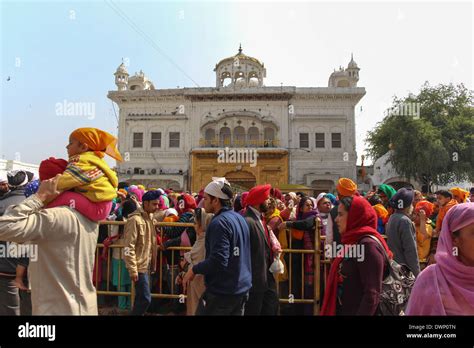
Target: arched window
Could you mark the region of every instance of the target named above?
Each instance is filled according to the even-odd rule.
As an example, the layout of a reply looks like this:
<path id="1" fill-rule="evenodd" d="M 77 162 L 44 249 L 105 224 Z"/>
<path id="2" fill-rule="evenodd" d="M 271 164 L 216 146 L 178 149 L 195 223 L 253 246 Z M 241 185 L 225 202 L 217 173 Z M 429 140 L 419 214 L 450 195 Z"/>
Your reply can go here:
<path id="1" fill-rule="evenodd" d="M 246 83 L 245 79 L 245 75 L 242 71 L 238 71 L 237 73 L 236 71 L 234 78 L 235 82 L 235 86 L 240 87 L 244 87 Z"/>
<path id="2" fill-rule="evenodd" d="M 229 86 L 232 82 L 232 78 L 230 73 L 226 71 L 221 74 L 221 85 L 224 87 Z"/>
<path id="3" fill-rule="evenodd" d="M 229 127 L 222 127 L 220 130 L 220 146 L 230 146 L 231 142 L 231 131 Z"/>
<path id="4" fill-rule="evenodd" d="M 248 131 L 247 141 L 248 145 L 248 146 L 257 147 L 259 146 L 259 131 L 257 127 L 250 127 Z"/>
<path id="5" fill-rule="evenodd" d="M 205 146 L 208 147 L 213 147 L 217 146 L 216 138 L 215 134 L 215 130 L 211 128 L 208 128 L 205 133 Z"/>
<path id="6" fill-rule="evenodd" d="M 259 80 L 257 72 L 250 72 L 248 76 L 249 82 L 249 87 L 258 87 L 259 85 Z"/>
<path id="7" fill-rule="evenodd" d="M 273 147 L 277 145 L 275 143 L 274 145 L 275 136 L 275 132 L 273 128 L 270 128 L 268 127 L 264 129 L 264 146 L 267 147 Z"/>
<path id="8" fill-rule="evenodd" d="M 245 145 L 245 131 L 244 127 L 240 126 L 234 128 L 233 139 L 233 145 L 237 147 L 244 147 Z"/>

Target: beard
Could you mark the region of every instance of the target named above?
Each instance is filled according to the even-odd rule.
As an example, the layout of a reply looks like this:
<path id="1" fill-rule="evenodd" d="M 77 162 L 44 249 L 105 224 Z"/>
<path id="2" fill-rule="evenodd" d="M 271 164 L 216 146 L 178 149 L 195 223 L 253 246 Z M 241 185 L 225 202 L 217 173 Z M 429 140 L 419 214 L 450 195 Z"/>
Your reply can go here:
<path id="1" fill-rule="evenodd" d="M 260 203 L 259 210 L 260 212 L 265 214 L 266 213 L 268 212 L 269 208 L 266 202 L 261 204 Z"/>

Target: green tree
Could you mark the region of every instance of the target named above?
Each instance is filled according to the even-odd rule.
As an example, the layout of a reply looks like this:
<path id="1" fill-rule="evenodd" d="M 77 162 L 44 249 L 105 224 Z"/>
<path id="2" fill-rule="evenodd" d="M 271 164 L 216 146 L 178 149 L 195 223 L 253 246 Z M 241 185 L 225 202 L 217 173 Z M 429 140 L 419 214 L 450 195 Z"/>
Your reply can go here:
<path id="1" fill-rule="evenodd" d="M 426 81 L 418 95 L 411 94 L 403 98 L 394 97 L 392 106 L 383 120 L 376 125 L 374 129 L 368 132 L 366 140 L 368 145 L 367 154 L 374 160 L 382 156 L 390 149 L 390 160 L 396 171 L 407 178 L 416 180 L 423 183 L 446 184 L 452 181 L 474 180 L 474 119 L 473 92 L 462 84 L 456 85 L 451 84 L 447 85 L 430 86 Z"/>

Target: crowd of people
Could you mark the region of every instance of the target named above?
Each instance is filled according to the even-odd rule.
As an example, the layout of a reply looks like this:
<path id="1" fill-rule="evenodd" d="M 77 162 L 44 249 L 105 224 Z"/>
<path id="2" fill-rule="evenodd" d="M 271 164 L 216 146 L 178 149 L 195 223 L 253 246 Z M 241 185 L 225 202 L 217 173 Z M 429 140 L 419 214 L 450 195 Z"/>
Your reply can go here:
<path id="1" fill-rule="evenodd" d="M 329 272 L 322 272 L 321 293 L 321 315 L 378 315 L 383 281 L 387 275 L 390 259 L 407 266 L 416 279 L 405 312 L 410 315 L 474 315 L 474 187 L 470 192 L 457 187 L 428 194 L 406 187 L 398 189 L 384 183 L 369 192 L 361 192 L 350 178 L 339 178 L 335 193 L 323 192 L 314 197 L 302 192 L 284 193 L 268 184 L 255 186 L 247 192 L 236 192 L 226 178 L 215 178 L 197 193 L 178 191 L 168 188 L 154 188 L 128 182 L 118 182 L 116 174 L 103 159 L 105 154 L 121 162 L 121 156 L 116 147 L 117 139 L 108 133 L 92 128 L 79 128 L 69 136 L 68 160 L 50 158 L 41 162 L 38 178 L 26 171 L 13 171 L 0 181 L 0 243 L 27 243 L 38 248 L 38 258 L 34 263 L 25 255 L 0 257 L 0 315 L 41 314 L 98 314 L 96 289 L 100 290 L 109 279 L 102 272 L 111 252 L 111 285 L 121 292 L 130 292 L 132 282 L 135 288 L 134 304 L 130 303 L 130 296 L 118 296 L 118 307 L 133 315 L 142 315 L 165 302 L 151 297 L 152 292 L 186 296 L 186 301 L 168 300 L 176 312 L 184 312 L 188 315 L 312 315 L 313 306 L 304 304 L 280 304 L 279 297 L 313 299 L 315 283 L 314 253 L 292 254 L 285 249 L 315 250 L 315 225 L 321 223 L 322 249 L 330 263 Z M 339 245 L 344 251 L 353 246 L 362 246 L 363 257 L 353 257 L 345 253 L 333 254 Z M 98 224 L 102 220 L 125 222 L 112 226 Z M 104 245 L 99 257 L 95 256 L 98 241 Z M 189 223 L 185 226 L 171 224 L 176 222 Z M 172 223 L 159 227 L 158 222 Z M 189 248 L 176 250 L 176 246 Z"/>

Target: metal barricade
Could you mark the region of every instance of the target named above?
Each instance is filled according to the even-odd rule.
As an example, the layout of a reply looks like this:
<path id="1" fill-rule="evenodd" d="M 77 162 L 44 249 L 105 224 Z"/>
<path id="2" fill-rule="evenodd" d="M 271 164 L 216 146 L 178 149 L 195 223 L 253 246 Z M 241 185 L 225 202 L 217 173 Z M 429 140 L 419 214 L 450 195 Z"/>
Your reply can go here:
<path id="1" fill-rule="evenodd" d="M 277 284 L 277 291 L 279 295 L 279 302 L 285 304 L 313 304 L 312 315 L 319 315 L 321 303 L 321 294 L 320 289 L 321 281 L 326 282 L 324 277 L 326 265 L 329 261 L 325 260 L 323 250 L 320 245 L 324 240 L 324 236 L 321 236 L 322 222 L 320 218 L 316 218 L 315 225 L 312 249 L 298 248 L 293 248 L 293 236 L 290 228 L 279 233 L 287 233 L 289 241 L 289 248 L 282 250 L 282 258 L 284 258 L 285 254 L 289 254 L 287 258 L 289 262 L 287 264 L 288 280 L 288 297 L 283 297 L 280 290 L 281 283 L 276 276 Z M 305 255 L 313 255 L 313 265 L 312 298 L 305 298 Z M 293 289 L 294 277 L 298 276 L 293 274 L 295 262 L 301 262 L 301 280 L 299 293 L 294 293 L 297 289 Z M 321 265 L 323 265 L 323 271 L 321 271 Z"/>
<path id="2" fill-rule="evenodd" d="M 320 304 L 320 292 L 321 272 L 319 272 L 322 263 L 325 270 L 327 261 L 320 258 L 324 256 L 320 248 L 321 242 L 325 237 L 321 238 L 321 221 L 318 217 L 314 232 L 315 234 L 315 248 L 310 250 L 300 249 L 292 249 L 292 237 L 290 231 L 290 248 L 282 250 L 283 254 L 289 254 L 290 259 L 288 271 L 290 288 L 291 293 L 291 282 L 293 275 L 292 263 L 293 263 L 293 254 L 301 256 L 302 275 L 301 280 L 301 298 L 279 298 L 280 303 L 290 303 L 313 304 L 313 315 L 319 314 Z M 118 280 L 116 290 L 110 289 L 111 281 L 111 263 L 112 253 L 108 252 L 105 260 L 106 264 L 104 268 L 106 275 L 105 279 L 106 283 L 105 290 L 97 290 L 97 296 L 130 296 L 132 307 L 135 296 L 135 291 L 133 282 L 132 281 L 130 291 L 120 291 L 122 279 L 122 268 L 119 264 L 118 271 Z M 163 250 L 159 249 L 157 254 L 158 258 L 159 286 L 159 292 L 151 292 L 152 298 L 159 298 L 178 299 L 184 302 L 186 298 L 186 294 L 174 294 L 174 281 L 176 274 L 172 273 L 171 282 L 171 293 L 163 293 Z M 313 254 L 314 272 L 313 277 L 313 299 L 304 299 L 304 255 Z M 94 274 L 96 288 L 98 288 L 100 282 L 98 269 L 101 267 L 101 258 L 100 251 L 105 247 L 103 243 L 98 243 L 96 251 Z M 163 231 L 161 227 L 165 226 L 176 227 L 193 227 L 193 223 L 162 222 L 158 222 L 157 224 L 161 238 L 163 237 Z M 171 268 L 175 267 L 174 251 L 188 251 L 192 247 L 170 247 L 165 250 L 171 251 Z M 118 226 L 126 224 L 122 221 L 101 221 L 100 225 Z M 112 244 L 108 247 L 112 250 L 117 248 L 123 249 L 125 245 L 116 244 Z M 120 256 L 119 260 L 123 260 L 123 250 L 120 250 Z M 277 290 L 279 288 L 277 278 Z M 151 281 L 150 287 L 154 286 Z"/>
<path id="3" fill-rule="evenodd" d="M 155 292 L 151 291 L 151 298 L 157 298 L 177 299 L 185 302 L 186 294 L 174 294 L 175 286 L 175 279 L 177 274 L 172 273 L 170 293 L 163 293 L 163 266 L 167 266 L 162 263 L 164 250 L 156 250 L 157 254 L 158 273 L 159 277 L 158 287 L 161 292 Z M 106 271 L 106 290 L 97 290 L 97 296 L 130 296 L 131 303 L 133 307 L 135 296 L 135 290 L 133 280 L 131 283 L 131 290 L 129 291 L 110 290 L 111 279 L 110 275 L 111 263 L 111 252 L 108 251 L 106 261 L 106 266 L 104 267 Z M 101 267 L 101 261 L 100 250 L 105 247 L 103 243 L 98 243 L 96 250 L 94 273 L 96 288 L 98 288 L 99 280 L 99 267 Z M 161 227 L 167 226 L 174 227 L 192 227 L 195 225 L 191 223 L 163 222 L 157 222 L 156 225 L 159 229 L 161 239 L 163 239 L 163 231 Z M 171 267 L 172 269 L 175 265 L 174 251 L 189 251 L 192 247 L 170 247 L 165 250 L 167 251 L 171 251 Z M 125 225 L 125 221 L 101 221 L 100 225 L 116 226 Z M 116 287 L 118 289 L 122 289 L 122 268 L 119 263 L 118 272 L 118 283 Z M 112 249 L 118 248 L 122 249 L 126 246 L 123 245 L 112 244 L 108 247 Z M 123 253 L 124 251 L 120 249 L 120 256 L 119 260 L 124 260 Z M 150 289 L 154 285 L 150 280 Z M 151 273 L 155 274 L 155 269 Z"/>
<path id="4" fill-rule="evenodd" d="M 322 220 L 317 216 L 315 223 L 313 249 L 293 248 L 293 238 L 290 228 L 279 233 L 287 233 L 289 237 L 289 248 L 282 250 L 282 258 L 288 253 L 287 273 L 288 271 L 288 298 L 281 293 L 281 282 L 275 277 L 280 304 L 313 304 L 312 311 L 313 315 L 319 315 L 320 309 L 322 304 L 321 300 L 321 289 L 325 289 L 326 285 L 326 278 L 330 266 L 331 260 L 326 258 L 324 248 L 325 236 L 321 236 L 322 226 Z M 184 303 L 186 296 L 185 294 L 175 294 L 175 279 L 177 275 L 172 270 L 170 293 L 163 293 L 163 272 L 164 268 L 163 259 L 163 250 L 157 250 L 158 277 L 158 284 L 159 292 L 151 292 L 152 298 L 173 299 L 178 299 Z M 110 269 L 111 253 L 108 252 L 106 262 L 106 290 L 97 290 L 97 296 L 130 296 L 132 307 L 135 296 L 135 291 L 133 282 L 132 281 L 130 291 L 110 290 Z M 305 298 L 305 255 L 313 255 L 313 265 L 312 298 Z M 299 256 L 301 264 L 301 290 L 299 294 L 294 294 L 292 286 L 294 284 L 293 263 L 296 261 L 292 258 Z M 162 227 L 166 226 L 175 227 L 193 227 L 193 223 L 163 222 L 159 222 L 155 224 L 158 227 L 161 238 L 163 241 L 163 231 Z M 94 272 L 95 283 L 97 288 L 99 283 L 99 274 L 98 270 L 100 262 L 99 251 L 104 248 L 104 244 L 98 242 L 96 252 Z M 165 250 L 171 252 L 171 269 L 174 270 L 177 265 L 174 256 L 174 251 L 189 251 L 192 247 L 170 247 Z M 125 222 L 113 221 L 102 221 L 99 223 L 103 225 L 116 226 L 125 225 Z M 118 280 L 117 289 L 121 289 L 121 276 L 122 268 L 119 264 L 118 271 Z M 117 245 L 113 244 L 109 246 L 112 250 L 116 248 L 123 249 L 123 245 Z M 119 260 L 123 260 L 123 250 L 120 250 L 120 256 Z M 420 264 L 426 263 L 426 260 L 420 260 Z M 150 288 L 154 285 L 150 280 Z"/>

